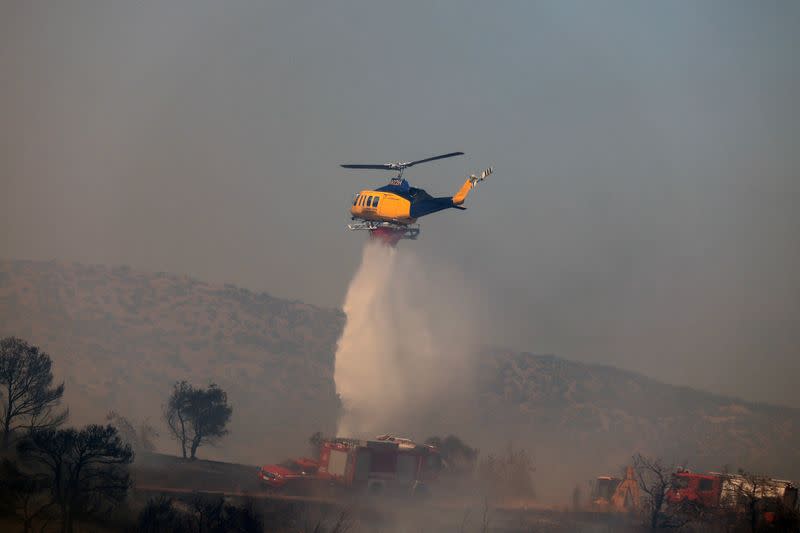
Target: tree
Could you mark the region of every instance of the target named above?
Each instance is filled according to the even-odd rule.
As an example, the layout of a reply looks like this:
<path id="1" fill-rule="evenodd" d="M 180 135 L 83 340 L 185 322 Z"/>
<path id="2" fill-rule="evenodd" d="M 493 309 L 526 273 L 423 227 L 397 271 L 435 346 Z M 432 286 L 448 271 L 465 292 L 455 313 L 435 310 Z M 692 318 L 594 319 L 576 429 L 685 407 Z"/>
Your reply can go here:
<path id="1" fill-rule="evenodd" d="M 576 485 L 573 490 L 572 495 L 572 510 L 576 512 L 580 511 L 582 508 L 582 492 L 580 486 Z"/>
<path id="2" fill-rule="evenodd" d="M 173 505 L 172 499 L 162 496 L 150 499 L 140 513 L 138 517 L 136 530 L 142 533 L 181 533 L 191 531 L 188 521 Z"/>
<path id="3" fill-rule="evenodd" d="M 30 463 L 46 472 L 49 478 L 51 502 L 60 509 L 61 533 L 72 533 L 74 518 L 81 516 L 89 516 L 109 511 L 124 500 L 131 481 L 126 467 L 133 461 L 133 452 L 130 446 L 122 442 L 116 429 L 112 426 L 89 425 L 80 431 L 72 428 L 59 430 L 49 429 L 35 431 L 18 443 L 17 449 L 22 460 Z"/>
<path id="4" fill-rule="evenodd" d="M 479 451 L 475 448 L 469 446 L 457 436 L 451 434 L 443 438 L 436 436 L 426 439 L 425 444 L 437 447 L 450 473 L 456 475 L 471 475 L 476 465 Z"/>
<path id="5" fill-rule="evenodd" d="M 162 496 L 148 501 L 138 518 L 137 530 L 144 533 L 223 532 L 260 533 L 264 531 L 264 521 L 251 499 L 238 506 L 226 503 L 222 497 L 209 497 L 197 496 L 179 506 L 185 511 L 180 510 L 171 499 Z"/>
<path id="6" fill-rule="evenodd" d="M 738 476 L 729 476 L 730 484 L 733 488 L 733 496 L 735 499 L 735 506 L 742 511 L 751 532 L 756 532 L 763 512 L 765 500 L 773 491 L 768 477 L 746 472 L 740 469 Z"/>
<path id="7" fill-rule="evenodd" d="M 211 384 L 207 389 L 196 388 L 184 381 L 174 383 L 173 391 L 164 410 L 165 420 L 173 436 L 180 444 L 183 457 L 187 459 L 187 449 L 191 460 L 196 459 L 196 450 L 203 444 L 213 444 L 217 440 L 228 433 L 226 426 L 232 413 L 232 408 L 227 403 L 227 394 L 215 384 Z"/>
<path id="8" fill-rule="evenodd" d="M 754 532 L 765 529 L 792 531 L 797 531 L 797 516 L 792 508 L 794 501 L 790 506 L 786 505 L 786 487 L 789 482 L 774 480 L 765 475 L 761 475 L 739 469 L 738 475 L 723 473 L 725 485 L 728 489 L 723 491 L 722 505 L 731 511 L 732 518 L 746 527 L 750 531 Z"/>
<path id="9" fill-rule="evenodd" d="M 535 469 L 532 456 L 523 449 L 514 449 L 510 442 L 504 453 L 497 456 L 490 454 L 480 463 L 478 470 L 478 476 L 481 483 L 489 495 L 495 498 L 535 498 L 535 492 L 533 484 L 532 475 Z"/>
<path id="10" fill-rule="evenodd" d="M 15 514 L 23 520 L 23 531 L 27 533 L 32 530 L 32 525 L 35 520 L 44 514 L 47 509 L 52 505 L 51 498 L 49 497 L 50 481 L 46 474 L 29 474 L 22 471 L 16 463 L 4 458 L 0 464 L 0 514 Z"/>
<path id="11" fill-rule="evenodd" d="M 14 337 L 0 339 L 0 392 L 3 439 L 3 449 L 7 449 L 12 433 L 20 429 L 32 431 L 57 427 L 65 421 L 69 411 L 55 411 L 64 393 L 64 384 L 53 386 L 52 362 L 49 355 L 21 339 Z"/>
<path id="12" fill-rule="evenodd" d="M 107 422 L 117 428 L 123 442 L 130 444 L 135 454 L 144 453 L 151 453 L 155 451 L 155 446 L 154 439 L 159 436 L 155 428 L 146 421 L 141 422 L 138 427 L 126 417 L 113 410 L 107 414 L 106 418 Z"/>
<path id="13" fill-rule="evenodd" d="M 686 518 L 676 513 L 668 513 L 665 508 L 667 492 L 671 484 L 672 477 L 675 467 L 671 465 L 665 465 L 661 459 L 647 457 L 637 453 L 633 458 L 633 466 L 639 486 L 645 496 L 644 509 L 646 513 L 647 522 L 651 530 L 666 528 L 680 528 L 688 522 Z"/>
<path id="14" fill-rule="evenodd" d="M 322 445 L 325 439 L 321 431 L 317 431 L 309 437 L 308 442 L 312 457 L 316 459 L 320 459 L 320 453 Z"/>

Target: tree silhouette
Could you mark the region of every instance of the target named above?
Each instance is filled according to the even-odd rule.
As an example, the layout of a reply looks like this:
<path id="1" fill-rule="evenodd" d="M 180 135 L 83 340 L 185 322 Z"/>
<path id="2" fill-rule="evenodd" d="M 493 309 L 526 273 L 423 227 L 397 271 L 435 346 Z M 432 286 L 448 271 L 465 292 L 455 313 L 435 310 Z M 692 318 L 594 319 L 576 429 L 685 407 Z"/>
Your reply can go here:
<path id="1" fill-rule="evenodd" d="M 478 467 L 478 478 L 486 493 L 491 498 L 531 498 L 535 497 L 532 475 L 535 471 L 532 457 L 525 449 L 514 449 L 510 441 L 503 454 L 498 455 L 488 454 Z"/>
<path id="2" fill-rule="evenodd" d="M 130 482 L 127 466 L 134 459 L 130 445 L 124 444 L 113 426 L 90 425 L 80 430 L 71 428 L 59 430 L 49 429 L 34 431 L 17 445 L 17 449 L 21 459 L 46 472 L 50 480 L 51 502 L 59 507 L 62 533 L 72 533 L 74 518 L 81 516 L 90 516 L 108 511 L 125 499 Z"/>
<path id="3" fill-rule="evenodd" d="M 675 465 L 666 465 L 661 459 L 648 457 L 638 453 L 633 458 L 633 468 L 641 490 L 644 494 L 644 500 L 647 524 L 651 530 L 680 528 L 687 524 L 690 518 L 680 513 L 668 512 L 666 508 L 666 496 L 672 481 L 672 474 L 675 470 Z"/>
<path id="4" fill-rule="evenodd" d="M 113 426 L 116 427 L 123 442 L 130 444 L 135 454 L 148 453 L 153 453 L 155 450 L 155 440 L 159 435 L 155 428 L 146 421 L 141 422 L 138 427 L 130 420 L 116 411 L 112 410 L 106 416 L 106 421 Z"/>
<path id="5" fill-rule="evenodd" d="M 309 448 L 311 452 L 311 456 L 316 459 L 320 459 L 320 453 L 322 445 L 325 439 L 321 431 L 315 431 L 308 439 Z"/>
<path id="6" fill-rule="evenodd" d="M 430 437 L 426 439 L 425 444 L 435 446 L 439 451 L 451 474 L 462 475 L 470 475 L 474 471 L 478 458 L 479 450 L 469 446 L 457 436 L 451 434 L 443 438 L 436 436 Z"/>
<path id="7" fill-rule="evenodd" d="M 173 500 L 162 496 L 148 501 L 138 518 L 137 531 L 144 533 L 174 533 L 215 532 L 259 533 L 264 532 L 264 521 L 252 500 L 247 500 L 241 505 L 233 505 L 224 501 L 222 497 L 206 497 L 197 495 L 182 505 L 183 511 L 173 504 Z"/>
<path id="8" fill-rule="evenodd" d="M 187 451 L 190 459 L 195 460 L 197 448 L 204 444 L 211 444 L 228 433 L 226 426 L 232 413 L 232 408 L 227 403 L 227 394 L 215 384 L 211 384 L 207 389 L 195 388 L 185 381 L 175 382 L 173 390 L 164 411 L 164 418 L 173 436 L 180 444 L 183 457 L 187 459 Z"/>
<path id="9" fill-rule="evenodd" d="M 187 517 L 181 514 L 173 505 L 173 500 L 164 496 L 155 497 L 150 499 L 140 513 L 138 517 L 136 530 L 142 533 L 182 533 L 192 531 L 191 525 Z"/>
<path id="10" fill-rule="evenodd" d="M 15 514 L 23 520 L 23 533 L 29 533 L 32 529 L 33 521 L 42 515 L 52 504 L 50 496 L 51 481 L 47 475 L 42 473 L 36 473 L 30 474 L 22 471 L 16 463 L 6 458 L 0 461 L 0 514 Z"/>
<path id="11" fill-rule="evenodd" d="M 64 384 L 53 387 L 52 362 L 49 355 L 21 339 L 14 337 L 8 337 L 0 340 L 0 396 L 3 436 L 2 443 L 3 449 L 7 449 L 12 433 L 22 428 L 32 431 L 57 427 L 65 421 L 68 415 L 68 410 L 54 412 L 64 393 Z"/>
<path id="12" fill-rule="evenodd" d="M 797 531 L 796 496 L 790 496 L 793 492 L 789 482 L 772 479 L 768 476 L 745 471 L 739 468 L 738 474 L 723 474 L 724 486 L 721 505 L 731 510 L 742 526 L 753 532 L 768 529 L 784 531 Z"/>

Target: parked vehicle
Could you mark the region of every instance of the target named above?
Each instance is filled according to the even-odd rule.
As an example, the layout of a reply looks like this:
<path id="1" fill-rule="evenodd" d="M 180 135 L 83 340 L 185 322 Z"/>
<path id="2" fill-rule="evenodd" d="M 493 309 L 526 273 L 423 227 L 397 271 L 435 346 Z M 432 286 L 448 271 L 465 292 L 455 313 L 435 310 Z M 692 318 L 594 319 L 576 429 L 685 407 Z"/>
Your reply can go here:
<path id="1" fill-rule="evenodd" d="M 258 476 L 261 482 L 267 486 L 274 489 L 281 489 L 288 486 L 294 488 L 298 488 L 311 482 L 320 480 L 319 471 L 319 465 L 318 461 L 308 458 L 297 458 L 288 460 L 278 464 L 263 465 L 258 472 Z"/>
<path id="2" fill-rule="evenodd" d="M 695 504 L 703 507 L 710 508 L 719 506 L 723 480 L 722 476 L 714 473 L 704 474 L 682 470 L 673 474 L 670 487 L 666 494 L 667 502 L 672 505 L 688 503 Z"/>
<path id="3" fill-rule="evenodd" d="M 271 489 L 278 489 L 290 492 L 316 486 L 339 488 L 348 492 L 365 492 L 371 495 L 387 494 L 399 494 L 424 495 L 429 493 L 431 484 L 437 480 L 442 467 L 442 461 L 438 449 L 432 446 L 418 444 L 408 439 L 384 435 L 372 440 L 337 438 L 323 441 L 320 446 L 319 460 L 306 458 L 292 459 L 279 464 L 262 466 L 257 473 L 260 481 Z"/>
<path id="4" fill-rule="evenodd" d="M 640 500 L 639 486 L 635 478 L 633 468 L 629 466 L 626 469 L 626 475 L 624 479 L 611 476 L 598 476 L 593 486 L 592 499 L 592 509 L 599 511 L 622 512 L 629 512 L 638 509 Z"/>
<path id="5" fill-rule="evenodd" d="M 378 494 L 386 492 L 397 493 L 425 494 L 429 492 L 431 483 L 437 480 L 442 467 L 442 462 L 438 449 L 432 446 L 417 444 L 408 439 L 384 435 L 373 440 L 335 439 L 323 442 L 320 450 L 319 473 L 330 477 L 338 485 L 358 490 L 363 490 L 370 494 Z"/>
<path id="6" fill-rule="evenodd" d="M 768 523 L 773 521 L 776 512 L 781 508 L 793 510 L 798 508 L 798 489 L 791 481 L 774 479 L 764 476 L 748 476 L 712 472 L 703 474 L 684 470 L 673 474 L 671 486 L 666 495 L 668 504 L 674 506 L 690 504 L 706 509 L 725 509 L 740 513 L 748 511 L 748 506 L 754 506 Z"/>

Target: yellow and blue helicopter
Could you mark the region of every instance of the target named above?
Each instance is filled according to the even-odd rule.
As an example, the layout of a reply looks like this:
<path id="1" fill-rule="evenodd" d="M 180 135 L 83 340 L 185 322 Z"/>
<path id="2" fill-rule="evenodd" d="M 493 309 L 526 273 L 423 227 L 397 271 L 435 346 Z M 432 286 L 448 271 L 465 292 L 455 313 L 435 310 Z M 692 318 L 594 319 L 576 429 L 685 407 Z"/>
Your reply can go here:
<path id="1" fill-rule="evenodd" d="M 415 161 L 385 163 L 381 164 L 341 164 L 342 168 L 398 171 L 397 175 L 390 179 L 389 184 L 374 190 L 363 190 L 355 195 L 350 212 L 353 223 L 348 225 L 349 230 L 368 230 L 372 236 L 394 245 L 401 239 L 416 239 L 420 230 L 416 222 L 418 218 L 446 209 L 452 208 L 464 210 L 463 204 L 470 191 L 494 171 L 490 166 L 478 176 L 470 175 L 456 194 L 451 197 L 433 197 L 423 189 L 412 187 L 403 176 L 403 171 L 407 168 L 423 163 L 463 155 L 463 152 L 452 152 Z"/>

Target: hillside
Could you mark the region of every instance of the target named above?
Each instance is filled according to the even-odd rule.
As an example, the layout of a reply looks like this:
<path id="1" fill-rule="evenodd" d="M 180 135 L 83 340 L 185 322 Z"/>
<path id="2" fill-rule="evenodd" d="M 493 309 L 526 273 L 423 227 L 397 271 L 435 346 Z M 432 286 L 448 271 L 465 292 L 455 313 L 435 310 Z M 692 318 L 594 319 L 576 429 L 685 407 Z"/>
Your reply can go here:
<path id="1" fill-rule="evenodd" d="M 0 266 L 0 335 L 17 335 L 40 346 L 53 356 L 57 373 L 66 380 L 66 398 L 74 422 L 99 419 L 110 408 L 161 427 L 160 410 L 175 380 L 186 379 L 199 385 L 214 381 L 227 391 L 235 409 L 231 429 L 236 438 L 229 439 L 220 455 L 232 454 L 256 462 L 260 449 L 287 452 L 291 439 L 322 429 L 333 431 L 338 404 L 332 380 L 333 352 L 344 318 L 342 313 L 252 292 L 229 285 L 212 285 L 178 275 L 138 272 L 127 269 L 49 262 L 1 261 Z M 275 442 L 271 435 L 281 435 L 280 442 Z"/>
<path id="2" fill-rule="evenodd" d="M 228 285 L 207 284 L 184 276 L 54 262 L 0 261 L 0 335 L 18 335 L 42 347 L 54 358 L 57 372 L 67 380 L 66 397 L 75 423 L 97 420 L 110 408 L 161 427 L 160 410 L 172 383 L 180 378 L 203 384 L 213 380 L 226 389 L 235 408 L 230 437 L 207 455 L 251 462 L 305 450 L 305 438 L 315 431 L 333 432 L 339 407 L 332 378 L 334 349 L 345 318 L 340 311 L 284 300 Z M 512 440 L 535 450 L 540 476 L 578 479 L 623 464 L 633 451 L 642 450 L 701 468 L 743 467 L 766 471 L 785 477 L 800 478 L 800 410 L 755 404 L 670 385 L 611 367 L 584 364 L 553 357 L 486 348 L 481 356 L 475 395 L 478 407 L 463 434 L 485 449 Z"/>
<path id="3" fill-rule="evenodd" d="M 610 469 L 625 463 L 636 450 L 663 457 L 668 461 L 698 469 L 746 468 L 794 479 L 800 478 L 800 409 L 757 404 L 687 388 L 664 384 L 647 377 L 608 366 L 583 364 L 550 356 L 540 356 L 494 349 L 482 359 L 482 382 L 479 386 L 485 427 L 519 428 L 515 434 L 537 443 L 535 448 L 555 458 L 569 458 L 569 472 L 585 473 L 603 463 Z M 556 466 L 544 464 L 556 476 L 567 467 L 562 462 Z"/>

